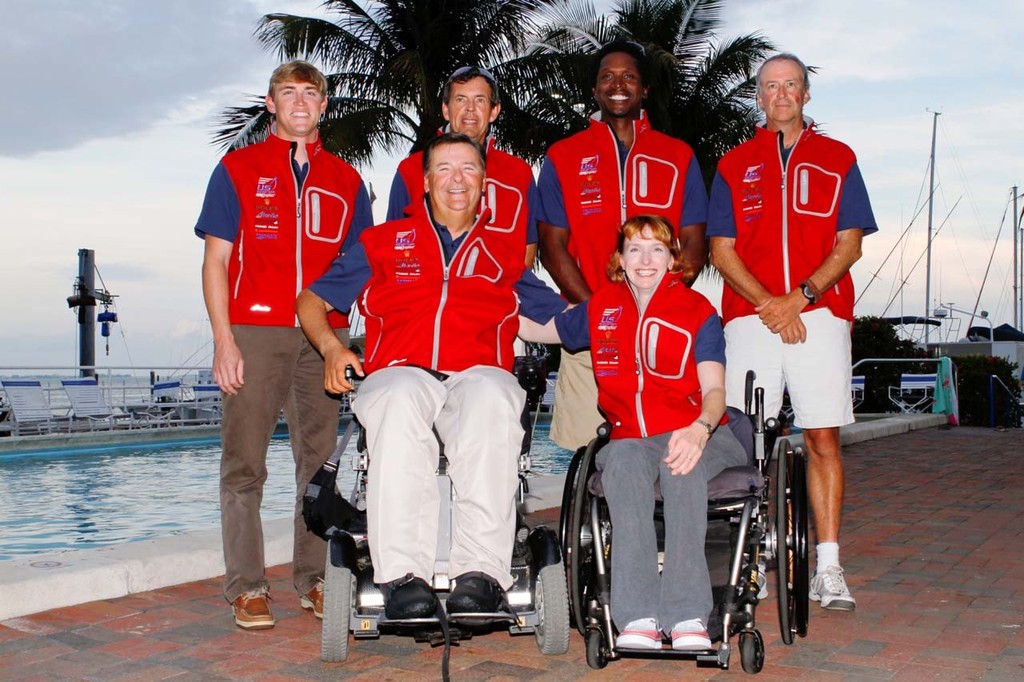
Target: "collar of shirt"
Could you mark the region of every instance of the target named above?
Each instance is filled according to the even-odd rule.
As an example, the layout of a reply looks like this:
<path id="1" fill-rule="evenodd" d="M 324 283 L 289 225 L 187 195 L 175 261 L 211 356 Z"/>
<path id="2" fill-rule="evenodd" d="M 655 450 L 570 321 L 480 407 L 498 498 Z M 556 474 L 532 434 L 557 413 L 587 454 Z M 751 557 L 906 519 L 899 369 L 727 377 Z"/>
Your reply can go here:
<path id="1" fill-rule="evenodd" d="M 469 230 L 454 238 L 447 227 L 441 224 L 434 218 L 428 195 L 428 199 L 426 203 L 428 213 L 431 223 L 441 242 L 446 264 L 450 263 L 454 255 L 465 238 L 469 234 Z"/>

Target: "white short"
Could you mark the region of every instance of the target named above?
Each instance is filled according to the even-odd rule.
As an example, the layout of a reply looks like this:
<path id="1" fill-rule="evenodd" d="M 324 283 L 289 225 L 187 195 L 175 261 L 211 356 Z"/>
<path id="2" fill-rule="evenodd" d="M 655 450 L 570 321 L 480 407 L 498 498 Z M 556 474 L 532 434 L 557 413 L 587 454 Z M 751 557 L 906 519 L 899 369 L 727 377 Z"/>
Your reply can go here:
<path id="1" fill-rule="evenodd" d="M 727 364 L 726 369 L 726 398 L 729 405 L 743 410 L 746 371 L 752 369 L 756 372 L 755 385 L 765 389 L 765 415 L 777 415 L 782 403 L 783 392 L 787 387 L 793 408 L 795 425 L 801 428 L 828 428 L 846 425 L 854 421 L 851 394 L 851 322 L 836 317 L 825 307 L 800 315 L 807 331 L 807 341 L 801 344 L 784 344 L 780 336 L 771 332 L 756 314 L 734 319 L 725 326 Z"/>

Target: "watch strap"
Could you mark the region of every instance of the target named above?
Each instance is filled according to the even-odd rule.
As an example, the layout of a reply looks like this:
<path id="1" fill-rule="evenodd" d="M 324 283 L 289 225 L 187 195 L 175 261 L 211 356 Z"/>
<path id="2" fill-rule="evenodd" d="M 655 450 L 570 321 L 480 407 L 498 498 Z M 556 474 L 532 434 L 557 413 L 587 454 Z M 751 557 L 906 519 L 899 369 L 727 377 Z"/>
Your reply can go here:
<path id="1" fill-rule="evenodd" d="M 694 421 L 703 426 L 706 430 L 709 437 L 713 435 L 715 429 L 712 425 L 707 422 L 699 418 Z"/>

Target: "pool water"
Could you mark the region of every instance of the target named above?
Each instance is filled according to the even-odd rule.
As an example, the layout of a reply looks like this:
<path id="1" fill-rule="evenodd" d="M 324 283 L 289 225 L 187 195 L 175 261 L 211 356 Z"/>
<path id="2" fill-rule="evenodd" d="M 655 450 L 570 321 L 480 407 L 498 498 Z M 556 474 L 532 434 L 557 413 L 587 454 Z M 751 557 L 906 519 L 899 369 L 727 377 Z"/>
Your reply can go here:
<path id="1" fill-rule="evenodd" d="M 0 561 L 40 553 L 88 547 L 98 547 L 219 527 L 219 440 L 189 443 L 122 446 L 86 451 L 47 452 L 0 458 Z M 294 466 L 288 439 L 275 438 L 268 452 L 268 479 L 265 486 L 262 514 L 265 519 L 290 516 L 294 502 Z M 571 453 L 549 442 L 547 424 L 538 424 L 531 450 L 534 474 L 564 473 Z M 354 479 L 349 456 L 343 457 L 340 475 L 342 490 L 350 490 Z M 355 438 L 345 454 L 355 455 Z"/>

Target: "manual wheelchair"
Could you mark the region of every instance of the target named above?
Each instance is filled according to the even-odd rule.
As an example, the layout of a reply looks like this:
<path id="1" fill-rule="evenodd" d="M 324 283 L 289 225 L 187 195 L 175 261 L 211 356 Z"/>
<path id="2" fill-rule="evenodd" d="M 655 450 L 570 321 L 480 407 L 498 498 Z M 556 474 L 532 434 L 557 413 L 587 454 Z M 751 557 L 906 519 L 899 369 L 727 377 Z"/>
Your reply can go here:
<path id="1" fill-rule="evenodd" d="M 566 566 L 571 622 L 585 639 L 587 665 L 598 670 L 624 655 L 696 658 L 698 664 L 729 668 L 733 637 L 737 635 L 742 667 L 748 673 L 761 672 L 766 647 L 754 619 L 768 564 L 774 564 L 781 636 L 783 643 L 792 645 L 795 635 L 806 636 L 808 623 L 809 577 L 808 552 L 808 508 L 805 458 L 800 448 L 793 449 L 785 438 L 777 441 L 778 420 L 764 418 L 764 389 L 753 390 L 753 371 L 747 374 L 745 402 L 746 414 L 730 409 L 730 423 L 738 439 L 749 448 L 749 465 L 727 469 L 708 482 L 708 520 L 729 524 L 731 549 L 726 585 L 716 591 L 716 606 L 707 630 L 718 646 L 704 651 L 675 651 L 666 645 L 661 649 L 647 650 L 617 649 L 610 605 L 611 555 L 615 541 L 608 508 L 600 492 L 600 475 L 595 465 L 597 451 L 609 442 L 610 426 L 606 423 L 599 428 L 597 438 L 574 455 L 566 476 L 560 516 L 560 533 Z M 658 527 L 659 552 L 664 550 L 663 515 L 659 500 L 653 521 Z"/>
<path id="2" fill-rule="evenodd" d="M 353 511 L 344 523 L 317 530 L 328 542 L 320 658 L 326 662 L 344 661 L 348 657 L 349 632 L 357 639 L 377 638 L 383 633 L 407 634 L 418 640 L 445 646 L 444 669 L 446 673 L 448 645 L 484 632 L 506 627 L 511 634 L 533 634 L 541 652 L 552 656 L 567 651 L 570 631 L 564 567 L 562 563 L 560 544 L 554 530 L 543 526 L 531 529 L 524 524 L 521 503 L 528 490 L 529 448 L 532 437 L 529 418 L 544 393 L 546 374 L 540 357 L 517 358 L 516 373 L 528 397 L 522 420 L 526 432 L 519 462 L 519 510 L 511 567 L 514 584 L 505 594 L 505 603 L 497 613 L 446 615 L 444 605 L 453 583 L 447 567 L 453 528 L 452 498 L 453 490 L 442 445 L 436 474 L 441 500 L 435 571 L 431 581 L 442 607 L 434 617 L 390 621 L 384 613 L 384 596 L 374 580 L 366 529 L 365 498 L 369 462 L 365 434 L 360 427 L 358 454 L 352 464 L 357 476 L 347 503 Z M 312 485 L 307 490 L 307 502 L 319 492 Z M 333 461 L 344 447 L 340 444 Z"/>

